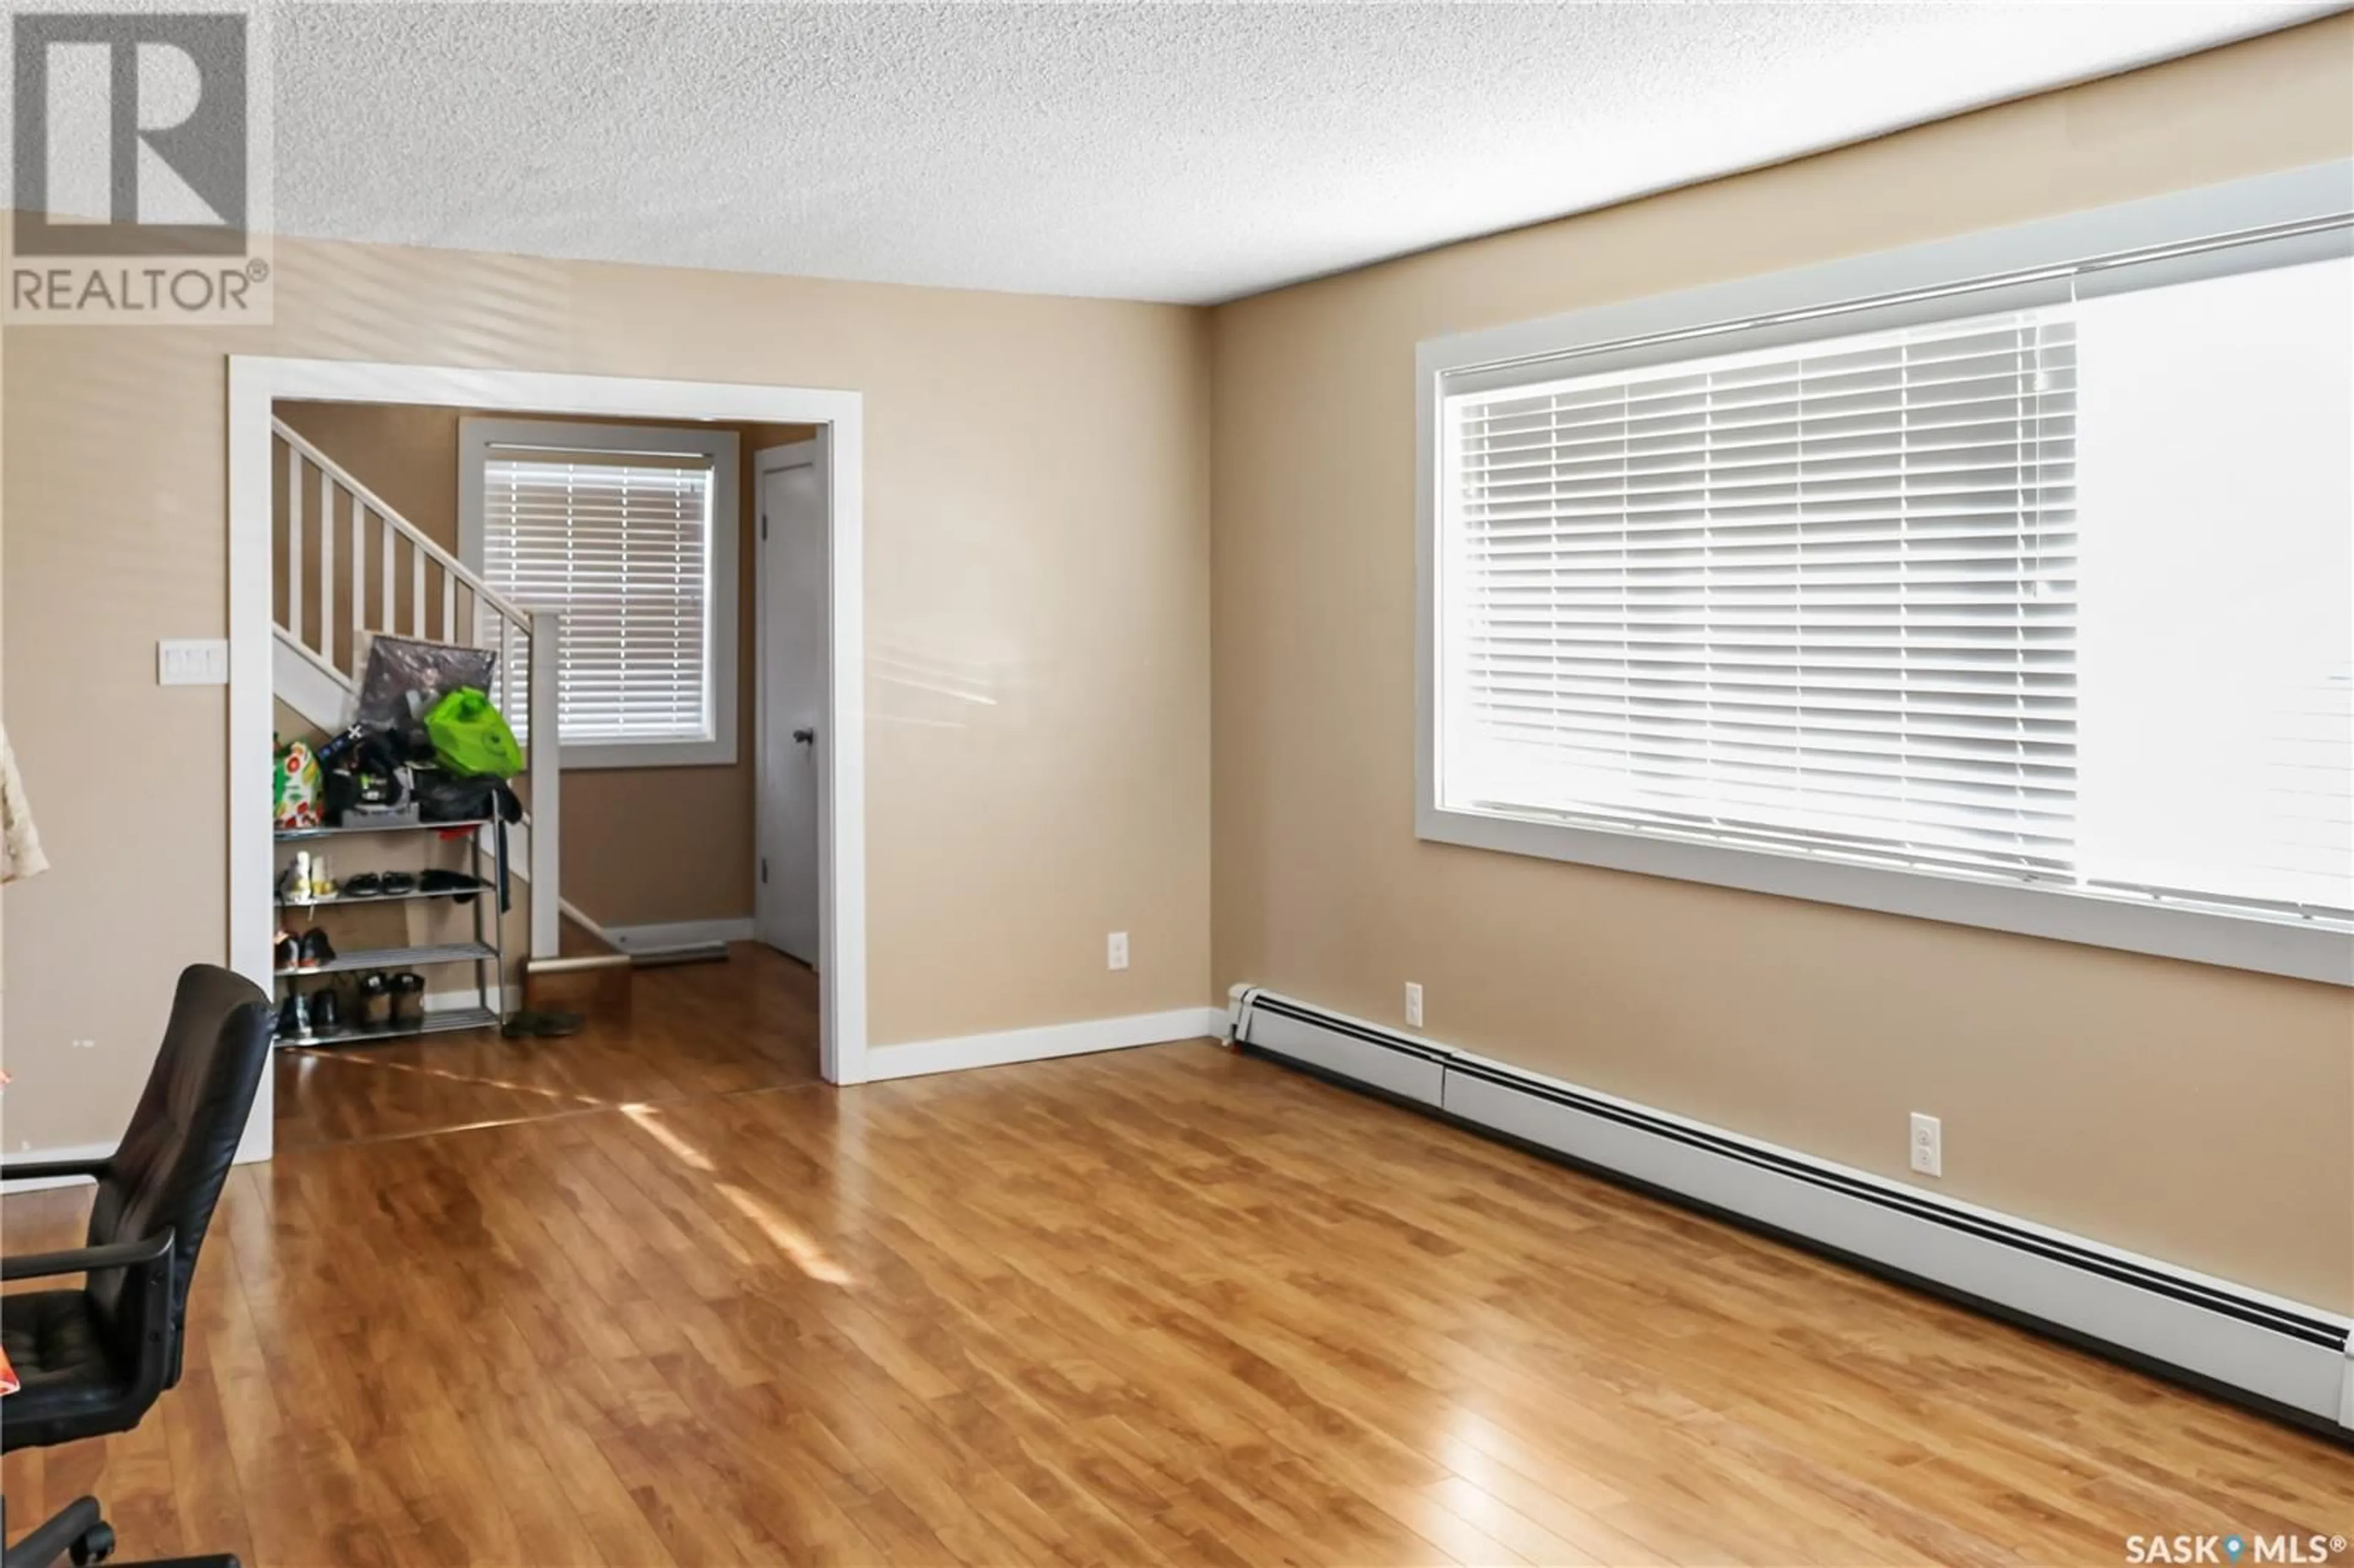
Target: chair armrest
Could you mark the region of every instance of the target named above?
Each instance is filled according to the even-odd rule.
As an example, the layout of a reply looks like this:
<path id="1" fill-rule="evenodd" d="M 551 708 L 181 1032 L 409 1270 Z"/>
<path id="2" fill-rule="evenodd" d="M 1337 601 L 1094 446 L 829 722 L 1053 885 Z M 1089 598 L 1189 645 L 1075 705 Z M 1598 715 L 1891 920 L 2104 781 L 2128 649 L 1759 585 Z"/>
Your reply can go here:
<path id="1" fill-rule="evenodd" d="M 175 1241 L 174 1230 L 167 1228 L 138 1241 L 0 1258 L 0 1281 L 83 1273 L 151 1264 L 168 1256 Z"/>
<path id="2" fill-rule="evenodd" d="M 111 1157 L 28 1161 L 11 1164 L 0 1164 L 0 1181 L 67 1177 L 88 1177 L 95 1179 L 105 1174 L 111 1162 Z"/>

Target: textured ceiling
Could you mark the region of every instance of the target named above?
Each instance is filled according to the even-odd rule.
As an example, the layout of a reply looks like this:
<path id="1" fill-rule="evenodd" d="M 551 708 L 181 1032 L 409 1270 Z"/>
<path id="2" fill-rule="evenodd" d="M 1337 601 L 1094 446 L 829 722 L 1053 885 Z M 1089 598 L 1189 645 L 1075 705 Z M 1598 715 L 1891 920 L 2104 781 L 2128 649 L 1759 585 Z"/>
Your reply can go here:
<path id="1" fill-rule="evenodd" d="M 1209 302 L 1834 145 L 2019 94 L 2180 54 L 2340 8 L 2334 4 L 1817 4 L 1786 5 L 313 5 L 273 6 L 277 227 L 291 233 L 557 256 L 1055 293 Z"/>

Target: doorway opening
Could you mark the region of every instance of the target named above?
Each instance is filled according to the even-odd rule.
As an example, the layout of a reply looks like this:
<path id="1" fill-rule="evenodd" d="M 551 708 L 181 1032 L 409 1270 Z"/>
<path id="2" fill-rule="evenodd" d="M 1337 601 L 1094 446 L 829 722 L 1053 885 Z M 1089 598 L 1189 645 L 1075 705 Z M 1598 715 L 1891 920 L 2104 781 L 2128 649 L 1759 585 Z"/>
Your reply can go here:
<path id="1" fill-rule="evenodd" d="M 277 673 L 291 666 L 356 679 L 361 630 L 469 641 L 476 612 L 452 617 L 480 589 L 526 622 L 530 644 L 563 647 L 563 594 L 527 589 L 535 563 L 484 557 L 481 516 L 486 482 L 527 517 L 533 463 L 576 460 L 582 446 L 609 448 L 608 459 L 646 468 L 666 496 L 694 488 L 678 477 L 698 450 L 733 450 L 741 441 L 742 469 L 731 470 L 748 534 L 765 510 L 769 544 L 745 537 L 719 603 L 718 574 L 700 612 L 708 622 L 683 632 L 634 621 L 619 635 L 588 599 L 572 601 L 579 654 L 610 662 L 617 634 L 625 655 L 668 673 L 630 690 L 654 694 L 669 709 L 727 714 L 692 735 L 619 736 L 657 744 L 616 761 L 615 727 L 667 720 L 601 714 L 585 694 L 610 673 L 576 670 L 551 652 L 539 681 L 530 662 L 512 662 L 517 718 L 551 740 L 546 763 L 528 782 L 526 830 L 547 840 L 522 868 L 559 888 L 555 845 L 567 826 L 595 831 L 584 814 L 600 790 L 577 787 L 568 816 L 562 786 L 575 753 L 588 768 L 620 768 L 669 746 L 681 766 L 729 766 L 754 779 L 751 836 L 767 889 L 751 916 L 725 923 L 809 964 L 818 974 L 818 1057 L 829 1081 L 855 1084 L 865 1077 L 863 636 L 861 612 L 863 402 L 858 393 L 715 383 L 232 356 L 228 401 L 230 432 L 231 965 L 266 987 L 281 978 L 274 951 L 285 847 L 260 807 L 271 798 L 273 736 L 284 713 Z M 385 516 L 398 510 L 282 417 L 295 408 L 384 415 L 396 409 L 451 425 L 464 419 L 501 456 L 469 485 L 462 461 L 438 498 L 461 536 L 445 542 L 416 522 L 397 529 Z M 527 948 L 534 962 L 556 959 L 567 899 L 533 897 Z M 672 649 L 726 633 L 743 646 L 740 665 L 711 662 L 695 678 Z M 309 497 L 310 565 L 288 570 L 290 478 Z M 274 1109 L 267 1079 L 241 1158 L 268 1158 Z M 728 431 L 730 446 L 627 435 L 672 426 L 671 434 Z M 629 855 L 643 847 L 604 832 L 600 853 Z M 737 723 L 737 671 L 748 688 L 748 725 Z M 317 550 L 342 542 L 333 585 Z M 554 453 L 519 456 L 536 440 L 554 443 Z M 360 606 L 389 623 L 379 629 L 356 619 Z M 728 546 L 742 537 L 733 522 L 724 531 Z M 715 551 L 723 531 L 699 536 Z"/>

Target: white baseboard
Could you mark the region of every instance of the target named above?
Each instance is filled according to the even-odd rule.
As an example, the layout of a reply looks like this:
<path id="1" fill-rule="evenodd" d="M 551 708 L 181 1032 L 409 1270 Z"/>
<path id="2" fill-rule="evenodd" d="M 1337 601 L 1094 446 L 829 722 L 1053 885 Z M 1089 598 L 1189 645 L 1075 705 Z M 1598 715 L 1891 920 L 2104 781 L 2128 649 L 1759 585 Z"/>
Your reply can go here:
<path id="1" fill-rule="evenodd" d="M 117 1143 L 111 1141 L 43 1150 L 27 1150 L 16 1151 L 8 1157 L 8 1163 L 16 1164 L 101 1159 L 112 1155 Z M 75 1176 L 54 1177 L 0 1181 L 0 1192 L 15 1194 L 88 1183 L 92 1178 Z"/>
<path id="2" fill-rule="evenodd" d="M 1048 1059 L 1062 1056 L 1222 1035 L 1228 1019 L 1225 1009 L 1201 1007 L 875 1047 L 867 1053 L 867 1079 L 875 1081 Z"/>
<path id="3" fill-rule="evenodd" d="M 2345 1316 L 1821 1159 L 1256 988 L 1235 987 L 1235 1035 L 1254 1050 L 1435 1108 L 1450 1118 L 1555 1153 L 1920 1283 L 2246 1395 L 2275 1411 L 2354 1431 L 2354 1322 Z"/>
<path id="4" fill-rule="evenodd" d="M 622 952 L 647 952 L 712 942 L 749 941 L 755 938 L 755 922 L 748 917 L 603 927 L 604 933 Z"/>

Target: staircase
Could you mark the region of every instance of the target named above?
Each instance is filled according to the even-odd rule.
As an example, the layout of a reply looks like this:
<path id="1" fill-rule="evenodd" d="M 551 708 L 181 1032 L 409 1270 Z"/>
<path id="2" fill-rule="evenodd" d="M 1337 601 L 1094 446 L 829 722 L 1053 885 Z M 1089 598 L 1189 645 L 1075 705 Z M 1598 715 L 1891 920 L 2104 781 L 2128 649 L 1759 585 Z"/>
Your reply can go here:
<path id="1" fill-rule="evenodd" d="M 503 989 L 520 979 L 528 998 L 537 977 L 582 968 L 564 938 L 567 919 L 593 932 L 596 924 L 563 901 L 559 879 L 561 785 L 557 706 L 560 616 L 517 607 L 289 425 L 273 418 L 275 464 L 273 684 L 276 696 L 309 722 L 332 734 L 350 724 L 371 638 L 389 634 L 487 649 L 498 656 L 492 696 L 507 713 L 525 747 L 525 771 L 514 782 L 526 804 L 525 821 L 509 832 L 514 874 L 529 884 L 529 941 L 522 976 L 501 976 Z M 508 708 L 508 690 L 523 698 L 524 714 Z M 620 1001 L 626 1007 L 626 959 Z"/>

